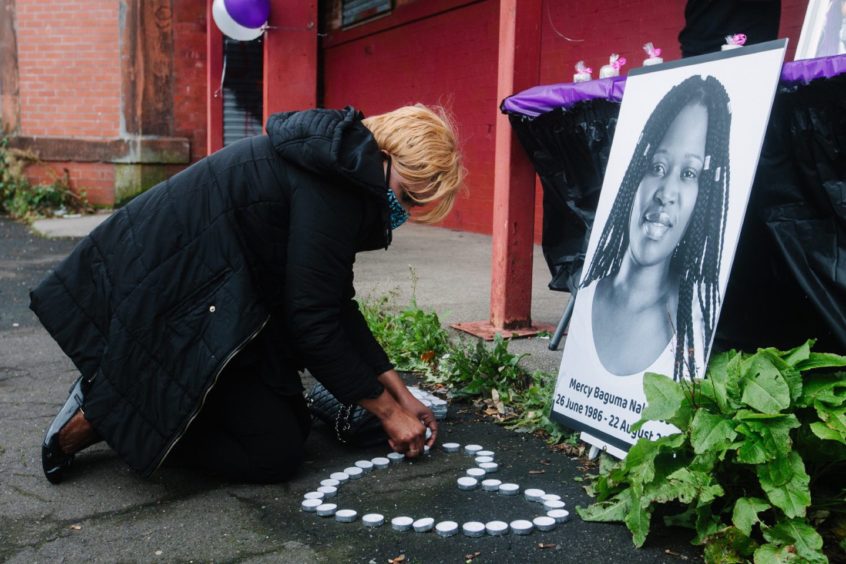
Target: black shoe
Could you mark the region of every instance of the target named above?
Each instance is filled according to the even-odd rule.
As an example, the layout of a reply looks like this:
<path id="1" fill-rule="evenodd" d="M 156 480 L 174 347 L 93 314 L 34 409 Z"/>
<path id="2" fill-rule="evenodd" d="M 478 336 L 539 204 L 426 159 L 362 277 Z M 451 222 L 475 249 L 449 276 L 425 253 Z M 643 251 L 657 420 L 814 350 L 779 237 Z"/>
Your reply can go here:
<path id="1" fill-rule="evenodd" d="M 42 446 L 42 460 L 43 470 L 48 481 L 54 484 L 61 483 L 64 471 L 73 463 L 74 454 L 66 454 L 60 449 L 58 437 L 61 430 L 79 410 L 83 402 L 83 394 L 81 388 L 81 376 L 70 389 L 69 396 L 64 405 L 54 419 L 46 432 Z"/>

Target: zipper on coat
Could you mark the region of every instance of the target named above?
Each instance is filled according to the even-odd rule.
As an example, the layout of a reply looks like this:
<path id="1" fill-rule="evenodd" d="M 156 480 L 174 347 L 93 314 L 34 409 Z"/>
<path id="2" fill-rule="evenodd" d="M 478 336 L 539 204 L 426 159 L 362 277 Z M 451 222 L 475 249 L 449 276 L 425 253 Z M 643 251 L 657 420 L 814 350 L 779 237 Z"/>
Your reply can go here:
<path id="1" fill-rule="evenodd" d="M 190 416 L 187 423 L 180 433 L 177 434 L 164 451 L 164 455 L 160 458 L 151 472 L 150 475 L 156 472 L 161 466 L 177 443 L 182 438 L 201 411 L 211 390 L 213 389 L 223 371 L 235 356 L 261 332 L 269 321 L 271 317 L 269 313 L 259 326 L 245 339 L 228 354 L 215 372 L 211 384 L 206 390 L 198 406 Z"/>

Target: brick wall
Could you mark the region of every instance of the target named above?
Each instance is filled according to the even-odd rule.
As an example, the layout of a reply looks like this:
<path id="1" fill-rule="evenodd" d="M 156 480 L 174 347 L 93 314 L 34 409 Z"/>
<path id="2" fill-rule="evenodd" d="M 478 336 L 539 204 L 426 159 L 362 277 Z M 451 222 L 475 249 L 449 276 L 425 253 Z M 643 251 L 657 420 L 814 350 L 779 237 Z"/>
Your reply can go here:
<path id="1" fill-rule="evenodd" d="M 19 71 L 21 134 L 29 136 L 69 136 L 85 138 L 104 138 L 115 137 L 119 134 L 121 109 L 120 86 L 121 79 L 118 38 L 120 21 L 117 0 L 17 0 L 17 36 Z"/>
<path id="2" fill-rule="evenodd" d="M 175 0 L 173 4 L 174 60 L 174 86 L 173 93 L 174 135 L 191 139 L 191 158 L 194 162 L 206 155 L 206 102 L 207 98 L 206 77 L 206 0 Z"/>
<path id="3" fill-rule="evenodd" d="M 497 63 L 498 5 L 497 0 L 485 0 L 396 27 L 376 22 L 362 25 L 359 38 L 338 44 L 329 43 L 324 52 L 325 105 L 333 108 L 352 103 L 368 114 L 379 113 L 410 102 L 444 103 L 455 113 L 468 171 L 469 199 L 460 200 L 443 226 L 490 234 L 493 208 L 494 121 L 500 100 L 495 100 Z M 581 59 L 594 68 L 594 77 L 613 51 L 629 59 L 626 69 L 641 65 L 645 55 L 641 47 L 647 40 L 662 48 L 665 59 L 677 59 L 680 55 L 677 36 L 683 24 L 684 0 L 661 2 L 641 0 L 604 0 L 600 2 L 569 2 L 546 0 L 542 6 L 542 57 L 539 84 L 571 82 L 574 64 Z M 781 36 L 790 38 L 787 60 L 792 60 L 807 2 L 803 0 L 782 0 Z M 542 210 L 539 185 L 536 197 L 536 241 L 540 240 Z M 374 28 L 373 34 L 364 33 L 368 25 Z M 572 42 L 561 36 L 583 40 Z"/>

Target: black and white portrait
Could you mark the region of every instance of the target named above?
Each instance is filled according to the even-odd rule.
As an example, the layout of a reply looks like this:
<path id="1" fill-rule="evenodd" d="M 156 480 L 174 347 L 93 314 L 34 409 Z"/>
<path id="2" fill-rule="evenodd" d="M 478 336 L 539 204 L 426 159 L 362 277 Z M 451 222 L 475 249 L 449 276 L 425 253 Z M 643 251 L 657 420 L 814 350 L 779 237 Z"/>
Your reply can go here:
<path id="1" fill-rule="evenodd" d="M 629 430 L 645 403 L 642 388 L 643 373 L 654 372 L 679 380 L 703 377 L 762 142 L 784 52 L 771 46 L 745 56 L 720 54 L 697 57 L 662 71 L 629 75 L 562 359 L 553 416 L 569 425 L 597 435 L 621 454 L 637 439 Z M 670 425 L 645 425 L 643 435 L 654 437 L 674 431 Z"/>

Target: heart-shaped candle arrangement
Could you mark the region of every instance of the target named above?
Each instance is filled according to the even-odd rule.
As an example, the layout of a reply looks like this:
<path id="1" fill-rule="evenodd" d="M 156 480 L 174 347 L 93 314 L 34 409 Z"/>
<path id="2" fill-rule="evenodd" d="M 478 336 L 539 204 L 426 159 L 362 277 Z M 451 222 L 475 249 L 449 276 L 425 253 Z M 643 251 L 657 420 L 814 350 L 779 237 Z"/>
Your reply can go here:
<path id="1" fill-rule="evenodd" d="M 470 520 L 461 525 L 451 520 L 436 521 L 432 517 L 414 518 L 407 516 L 393 517 L 390 522 L 393 530 L 423 533 L 433 530 L 442 537 L 454 536 L 461 530 L 464 535 L 472 537 L 499 536 L 510 533 L 523 535 L 530 534 L 533 530 L 548 531 L 553 529 L 559 524 L 569 520 L 569 513 L 559 495 L 548 493 L 542 490 L 529 488 L 523 491 L 525 501 L 541 506 L 536 512 L 543 513 L 531 519 L 517 519 L 508 523 L 496 520 L 485 522 Z M 404 454 L 391 453 L 384 457 L 377 457 L 370 460 L 361 460 L 340 472 L 334 472 L 314 491 L 306 493 L 301 504 L 302 511 L 315 513 L 321 517 L 334 517 L 336 521 L 344 523 L 355 522 L 359 517 L 358 511 L 350 508 L 341 508 L 331 500 L 337 496 L 340 489 L 347 482 L 359 479 L 369 472 L 387 468 L 404 460 Z M 466 474 L 457 479 L 457 487 L 462 490 L 481 490 L 505 496 L 514 496 L 520 493 L 520 486 L 515 483 L 506 483 L 488 476 L 498 471 L 494 452 L 484 449 L 481 445 L 468 444 L 463 447 L 464 454 L 472 458 L 475 466 L 466 470 Z M 367 513 L 360 518 L 363 525 L 370 528 L 382 526 L 385 522 L 385 517 L 377 513 Z M 458 443 L 444 443 L 441 448 L 448 453 L 457 453 L 462 449 Z"/>

